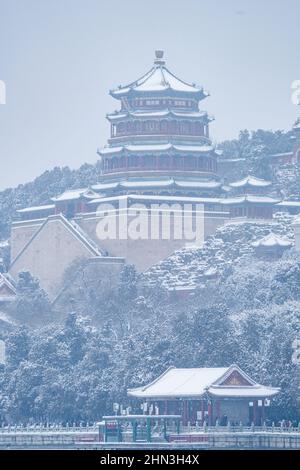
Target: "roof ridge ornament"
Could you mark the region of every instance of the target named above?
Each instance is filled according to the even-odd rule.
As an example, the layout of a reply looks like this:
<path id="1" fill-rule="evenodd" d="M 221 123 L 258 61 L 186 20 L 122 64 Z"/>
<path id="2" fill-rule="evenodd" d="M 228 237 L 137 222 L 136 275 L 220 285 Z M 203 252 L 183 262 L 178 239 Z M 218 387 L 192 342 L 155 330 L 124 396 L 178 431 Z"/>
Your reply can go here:
<path id="1" fill-rule="evenodd" d="M 154 64 L 160 66 L 166 65 L 165 64 L 165 60 L 163 59 L 164 55 L 164 51 L 162 50 L 155 50 L 155 57 Z"/>

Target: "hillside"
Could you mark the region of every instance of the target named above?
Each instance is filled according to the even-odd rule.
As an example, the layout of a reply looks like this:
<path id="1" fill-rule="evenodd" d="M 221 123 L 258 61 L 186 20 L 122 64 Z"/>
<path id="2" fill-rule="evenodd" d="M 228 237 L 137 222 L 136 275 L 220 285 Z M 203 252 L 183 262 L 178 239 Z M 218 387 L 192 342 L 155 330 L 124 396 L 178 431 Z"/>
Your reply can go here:
<path id="1" fill-rule="evenodd" d="M 293 217 L 286 214 L 277 213 L 274 222 L 270 223 L 253 222 L 229 223 L 218 228 L 214 236 L 208 238 L 204 243 L 203 248 L 185 248 L 176 252 L 169 257 L 153 267 L 149 271 L 143 275 L 144 282 L 148 282 L 153 285 L 157 283 L 168 289 L 201 287 L 207 283 L 210 278 L 220 278 L 228 275 L 231 271 L 232 267 L 245 258 L 254 258 L 254 249 L 251 243 L 267 235 L 271 232 L 287 238 L 293 241 L 294 236 L 291 224 Z"/>

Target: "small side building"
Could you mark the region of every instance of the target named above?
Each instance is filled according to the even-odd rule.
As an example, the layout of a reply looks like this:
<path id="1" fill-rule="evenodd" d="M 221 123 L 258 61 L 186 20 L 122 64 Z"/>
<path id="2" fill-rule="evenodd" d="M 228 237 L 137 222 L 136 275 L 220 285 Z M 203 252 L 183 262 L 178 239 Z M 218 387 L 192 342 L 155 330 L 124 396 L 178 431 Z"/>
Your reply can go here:
<path id="1" fill-rule="evenodd" d="M 222 201 L 224 205 L 228 207 L 230 215 L 230 218 L 234 219 L 238 218 L 243 219 L 272 219 L 275 205 L 281 201 L 268 194 L 273 191 L 271 191 L 272 182 L 249 175 L 242 179 L 229 184 L 230 191 L 230 195 Z"/>
<path id="2" fill-rule="evenodd" d="M 144 402 L 143 409 L 155 410 L 161 415 L 177 414 L 182 416 L 184 426 L 189 422 L 192 424 L 205 422 L 209 425 L 215 425 L 217 421 L 224 426 L 227 422 L 236 423 L 262 425 L 266 417 L 266 405 L 270 405 L 270 399 L 278 394 L 281 389 L 259 384 L 252 379 L 235 364 L 229 367 L 213 368 L 180 368 L 170 367 L 159 377 L 149 384 L 133 389 L 128 389 L 128 395 Z"/>
<path id="3" fill-rule="evenodd" d="M 291 248 L 292 242 L 287 239 L 280 236 L 274 233 L 269 233 L 268 235 L 260 239 L 253 242 L 252 245 L 254 247 L 255 251 L 257 257 L 271 260 L 280 258 L 287 249 Z"/>

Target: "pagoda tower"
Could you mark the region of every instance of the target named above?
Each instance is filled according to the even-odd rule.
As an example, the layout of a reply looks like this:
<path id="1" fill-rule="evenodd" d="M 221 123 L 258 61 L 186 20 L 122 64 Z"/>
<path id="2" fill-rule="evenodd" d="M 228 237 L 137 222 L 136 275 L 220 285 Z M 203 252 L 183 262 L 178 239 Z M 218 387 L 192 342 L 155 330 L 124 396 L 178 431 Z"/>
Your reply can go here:
<path id="1" fill-rule="evenodd" d="M 103 179 L 94 189 L 110 193 L 118 183 L 118 192 L 143 193 L 195 195 L 210 195 L 220 191 L 221 186 L 217 174 L 217 153 L 209 137 L 209 124 L 212 119 L 206 112 L 199 109 L 199 103 L 207 97 L 208 93 L 201 87 L 187 83 L 177 77 L 166 67 L 163 51 L 156 51 L 153 67 L 142 77 L 128 85 L 110 91 L 111 96 L 120 102 L 120 109 L 106 116 L 111 126 L 111 136 L 106 147 L 97 151 L 101 158 Z"/>

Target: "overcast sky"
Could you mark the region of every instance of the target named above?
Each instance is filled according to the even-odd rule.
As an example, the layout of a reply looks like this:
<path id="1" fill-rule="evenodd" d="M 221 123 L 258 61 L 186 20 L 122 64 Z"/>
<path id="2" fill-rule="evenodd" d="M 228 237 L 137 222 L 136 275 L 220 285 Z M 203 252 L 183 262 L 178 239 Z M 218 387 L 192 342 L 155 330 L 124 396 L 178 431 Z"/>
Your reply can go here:
<path id="1" fill-rule="evenodd" d="M 49 168 L 66 165 L 76 168 L 85 162 L 96 162 L 96 148 L 105 144 L 110 128 L 104 116 L 119 106 L 108 94 L 109 89 L 134 80 L 151 68 L 155 49 L 164 49 L 168 67 L 183 80 L 203 85 L 212 95 L 201 103 L 216 119 L 211 126 L 211 135 L 215 141 L 236 137 L 240 129 L 290 129 L 300 111 L 291 101 L 291 83 L 300 78 L 299 46 L 300 42 L 300 0 L 48 0 L 0 0 L 0 80 L 5 81 L 7 90 L 7 105 L 0 105 L 0 189 L 28 181 Z"/>

